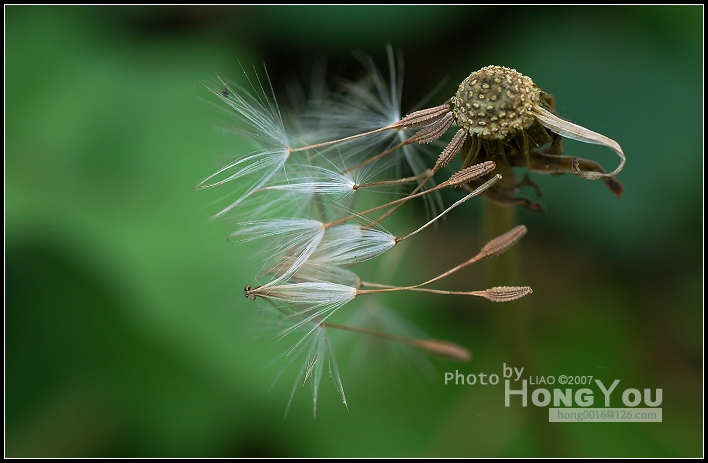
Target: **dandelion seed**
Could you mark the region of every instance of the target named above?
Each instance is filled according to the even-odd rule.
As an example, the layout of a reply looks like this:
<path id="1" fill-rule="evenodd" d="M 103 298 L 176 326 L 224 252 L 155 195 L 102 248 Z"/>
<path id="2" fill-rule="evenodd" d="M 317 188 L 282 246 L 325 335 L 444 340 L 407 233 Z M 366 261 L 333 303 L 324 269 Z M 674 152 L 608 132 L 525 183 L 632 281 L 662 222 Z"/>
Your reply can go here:
<path id="1" fill-rule="evenodd" d="M 292 194 L 313 195 L 313 196 L 324 195 L 328 195 L 345 196 L 353 193 L 358 187 L 358 186 L 351 176 L 344 175 L 327 168 L 316 166 L 302 166 L 300 172 L 290 176 L 286 179 L 263 188 L 259 191 L 272 191 L 277 190 L 286 191 Z"/>
<path id="2" fill-rule="evenodd" d="M 458 187 L 471 182 L 491 172 L 495 169 L 496 165 L 494 162 L 490 161 L 485 162 L 468 167 L 452 175 L 448 180 L 441 185 L 446 186 Z"/>
<path id="3" fill-rule="evenodd" d="M 467 136 L 467 132 L 460 128 L 453 138 L 440 155 L 432 171 L 436 172 L 442 168 L 446 167 L 453 159 L 461 149 Z"/>
<path id="4" fill-rule="evenodd" d="M 272 282 L 265 285 L 245 291 L 246 297 L 253 299 L 260 297 L 270 302 L 283 303 L 295 307 L 294 311 L 288 315 L 294 323 L 277 334 L 276 339 L 281 339 L 305 326 L 312 326 L 296 344 L 291 348 L 288 355 L 295 351 L 312 333 L 338 309 L 354 299 L 357 295 L 357 288 L 328 282 L 306 282 L 300 283 L 278 284 Z M 288 313 L 283 307 L 279 309 L 284 313 Z"/>
<path id="5" fill-rule="evenodd" d="M 532 289 L 526 285 L 522 287 L 496 287 L 486 290 L 478 292 L 479 295 L 488 299 L 494 302 L 507 302 L 516 300 L 532 293 Z"/>
<path id="6" fill-rule="evenodd" d="M 238 132 L 243 136 L 251 140 L 259 149 L 240 157 L 202 180 L 197 186 L 197 190 L 210 188 L 237 180 L 244 185 L 237 199 L 214 215 L 212 219 L 223 216 L 243 202 L 256 190 L 264 185 L 277 173 L 282 170 L 290 154 L 290 149 L 282 118 L 270 87 L 270 96 L 260 81 L 257 87 L 249 78 L 250 90 L 237 85 L 230 85 L 222 82 L 226 90 L 209 89 L 217 96 L 233 109 L 233 115 L 239 125 Z M 244 74 L 248 79 L 248 75 L 244 70 Z"/>
<path id="7" fill-rule="evenodd" d="M 310 257 L 303 266 L 298 269 L 291 277 L 290 281 L 295 282 L 315 282 L 326 281 L 356 288 L 360 287 L 362 281 L 352 270 L 326 262 L 326 258 L 321 260 L 316 257 Z"/>
<path id="8" fill-rule="evenodd" d="M 527 228 L 522 225 L 515 227 L 502 235 L 492 240 L 483 246 L 476 258 L 481 260 L 485 258 L 497 256 L 505 252 L 519 241 L 527 232 Z"/>
<path id="9" fill-rule="evenodd" d="M 344 280 L 350 282 L 354 281 L 351 277 L 343 272 L 342 268 L 372 259 L 386 252 L 396 244 L 396 238 L 381 228 L 362 227 L 358 224 L 341 224 L 330 227 L 321 224 L 323 234 L 317 235 L 317 242 L 313 238 L 309 241 L 313 246 L 307 248 L 308 253 L 301 252 L 293 256 L 279 256 L 279 265 L 270 272 L 275 275 L 282 275 L 282 268 L 297 278 L 311 280 L 314 274 L 328 272 L 339 275 L 338 281 Z"/>
<path id="10" fill-rule="evenodd" d="M 284 417 L 286 417 L 291 407 L 296 391 L 310 383 L 313 406 L 313 417 L 316 418 L 320 383 L 326 364 L 329 376 L 333 382 L 339 394 L 343 404 L 347 407 L 347 402 L 332 342 L 324 325 L 315 324 L 312 334 L 308 339 L 308 344 L 304 347 L 306 351 L 305 360 L 298 372 L 297 379 L 294 383 L 291 393 L 286 405 Z M 298 355 L 287 357 L 287 362 L 278 378 L 282 375 L 286 368 L 298 360 Z"/>
<path id="11" fill-rule="evenodd" d="M 274 237 L 279 237 L 280 242 L 267 260 L 269 261 L 286 259 L 289 264 L 288 268 L 278 274 L 277 282 L 283 281 L 299 269 L 316 249 L 325 234 L 325 228 L 321 222 L 308 219 L 272 219 L 274 220 L 260 221 L 241 224 L 240 229 L 231 234 L 229 238 L 241 237 L 246 241 Z"/>
<path id="12" fill-rule="evenodd" d="M 316 261 L 324 261 L 337 266 L 349 266 L 372 259 L 386 252 L 396 244 L 396 240 L 394 236 L 382 229 L 363 227 L 357 224 L 342 224 L 328 228 L 322 241 L 312 256 Z"/>
<path id="13" fill-rule="evenodd" d="M 313 417 L 317 416 L 317 401 L 320 383 L 325 363 L 327 363 L 330 377 L 334 382 L 343 403 L 346 407 L 347 403 L 332 345 L 329 337 L 324 326 L 318 325 L 315 330 L 316 334 L 312 339 L 305 364 L 306 368 L 303 375 L 303 387 L 309 380 L 312 386 L 313 406 Z M 292 398 L 292 393 L 291 398 L 288 404 L 288 409 Z"/>

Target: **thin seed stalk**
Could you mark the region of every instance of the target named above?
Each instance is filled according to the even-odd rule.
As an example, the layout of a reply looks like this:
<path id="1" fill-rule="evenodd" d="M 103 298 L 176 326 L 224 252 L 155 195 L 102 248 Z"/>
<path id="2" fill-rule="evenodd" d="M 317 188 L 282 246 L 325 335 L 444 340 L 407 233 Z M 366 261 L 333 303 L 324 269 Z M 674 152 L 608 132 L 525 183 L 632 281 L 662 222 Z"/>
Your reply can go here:
<path id="1" fill-rule="evenodd" d="M 448 341 L 433 339 L 416 339 L 408 338 L 365 328 L 356 327 L 326 322 L 324 326 L 330 328 L 345 330 L 367 335 L 420 348 L 434 354 L 465 362 L 471 360 L 471 355 L 470 351 L 458 345 Z"/>

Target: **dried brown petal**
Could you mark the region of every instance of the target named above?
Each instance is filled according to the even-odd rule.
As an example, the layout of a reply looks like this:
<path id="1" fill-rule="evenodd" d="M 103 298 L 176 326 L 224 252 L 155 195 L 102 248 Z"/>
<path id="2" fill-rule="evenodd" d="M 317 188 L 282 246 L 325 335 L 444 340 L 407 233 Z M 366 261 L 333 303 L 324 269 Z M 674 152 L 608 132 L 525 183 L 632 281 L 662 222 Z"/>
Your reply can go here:
<path id="1" fill-rule="evenodd" d="M 605 136 L 562 119 L 550 112 L 540 107 L 536 106 L 533 110 L 534 115 L 542 125 L 554 132 L 564 137 L 583 142 L 602 145 L 611 149 L 619 156 L 621 160 L 620 164 L 613 172 L 607 173 L 588 171 L 580 171 L 578 162 L 574 159 L 572 168 L 575 174 L 584 179 L 588 179 L 592 180 L 612 177 L 618 174 L 624 166 L 626 159 L 621 147 L 617 142 Z"/>

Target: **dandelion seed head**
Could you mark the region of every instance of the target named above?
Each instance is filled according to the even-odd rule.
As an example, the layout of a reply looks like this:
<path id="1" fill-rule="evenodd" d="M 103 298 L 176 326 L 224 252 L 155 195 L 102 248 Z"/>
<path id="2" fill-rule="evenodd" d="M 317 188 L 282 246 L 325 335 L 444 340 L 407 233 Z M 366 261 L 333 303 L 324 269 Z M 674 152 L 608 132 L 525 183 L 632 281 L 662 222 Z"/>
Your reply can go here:
<path id="1" fill-rule="evenodd" d="M 521 130 L 528 129 L 535 121 L 534 117 L 531 112 L 532 108 L 540 102 L 540 91 L 529 77 L 524 76 L 513 69 L 499 66 L 487 66 L 471 74 L 461 83 L 453 100 L 455 117 L 457 125 L 484 139 L 503 139 Z"/>

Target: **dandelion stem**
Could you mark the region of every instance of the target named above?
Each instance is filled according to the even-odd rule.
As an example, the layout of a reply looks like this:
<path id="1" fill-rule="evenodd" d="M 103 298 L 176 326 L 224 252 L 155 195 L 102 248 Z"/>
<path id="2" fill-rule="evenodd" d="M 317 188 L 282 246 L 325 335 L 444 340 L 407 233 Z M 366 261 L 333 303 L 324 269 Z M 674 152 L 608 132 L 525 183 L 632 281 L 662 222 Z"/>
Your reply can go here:
<path id="1" fill-rule="evenodd" d="M 486 241 L 500 235 L 506 231 L 512 229 L 517 223 L 517 209 L 512 206 L 501 205 L 486 199 L 483 203 L 483 215 L 482 220 L 483 226 L 482 235 Z M 518 281 L 517 260 L 516 253 L 511 252 L 487 264 L 489 277 L 488 282 L 493 282 L 496 284 L 508 284 L 513 281 Z M 498 167 L 504 178 L 498 185 L 499 189 L 512 188 L 516 183 L 515 172 L 508 166 L 500 163 Z"/>
<path id="2" fill-rule="evenodd" d="M 500 342 L 498 348 L 501 354 L 511 362 L 524 365 L 529 372 L 538 372 L 537 362 L 529 352 L 533 352 L 534 341 L 532 335 L 533 331 L 528 328 L 533 325 L 529 310 L 524 310 L 525 304 L 522 300 L 516 307 L 497 313 L 492 323 L 493 337 L 500 339 L 511 339 L 513 342 Z M 485 237 L 495 236 L 502 231 L 514 226 L 517 222 L 517 208 L 498 204 L 486 199 L 483 203 L 483 211 L 484 233 Z M 517 249 L 513 249 L 509 253 L 487 262 L 485 273 L 488 277 L 487 284 L 508 284 L 512 281 L 518 281 L 520 272 L 519 267 L 519 254 Z M 504 180 L 499 184 L 500 188 L 506 188 L 513 187 L 517 180 L 511 167 L 500 165 L 505 171 Z M 530 421 L 540 426 L 543 421 L 549 418 L 537 407 L 529 409 Z M 549 441 L 558 440 L 557 436 L 548 436 Z"/>

